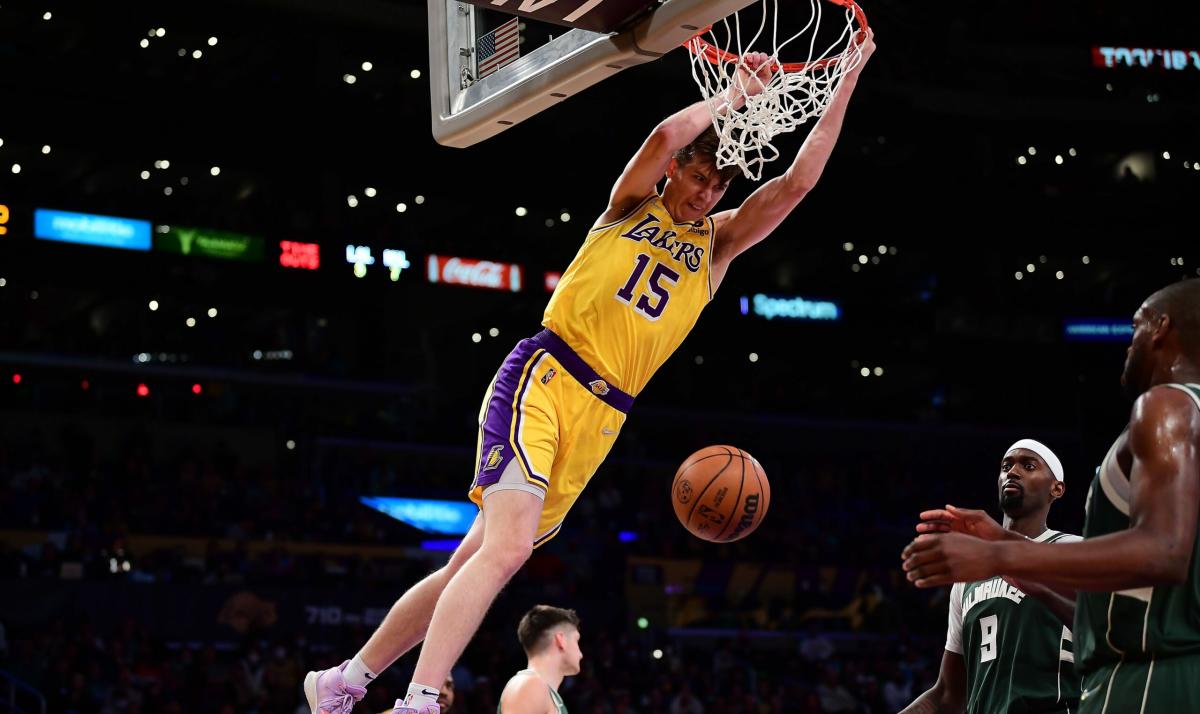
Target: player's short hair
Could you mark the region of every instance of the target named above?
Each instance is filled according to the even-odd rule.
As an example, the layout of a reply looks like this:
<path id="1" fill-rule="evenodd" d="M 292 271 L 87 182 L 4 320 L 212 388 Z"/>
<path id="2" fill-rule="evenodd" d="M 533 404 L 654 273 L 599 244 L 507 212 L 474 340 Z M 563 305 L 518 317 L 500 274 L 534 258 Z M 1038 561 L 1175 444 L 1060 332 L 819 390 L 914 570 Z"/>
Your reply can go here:
<path id="1" fill-rule="evenodd" d="M 568 624 L 578 629 L 580 624 L 580 619 L 577 613 L 572 609 L 566 609 L 545 605 L 537 605 L 525 614 L 520 621 L 517 631 L 518 639 L 527 655 L 532 656 L 542 650 L 548 642 L 550 633 L 557 627 L 564 624 Z"/>
<path id="2" fill-rule="evenodd" d="M 710 125 L 706 130 L 690 143 L 675 152 L 673 156 L 680 165 L 686 165 L 695 160 L 715 165 L 717 152 L 719 147 L 719 138 L 714 127 Z M 716 168 L 722 183 L 728 183 L 738 174 L 740 169 L 736 164 L 722 168 Z"/>
<path id="3" fill-rule="evenodd" d="M 1200 319 L 1200 279 L 1194 278 L 1173 283 L 1159 290 L 1146 301 L 1151 308 L 1170 317 L 1172 325 L 1178 332 L 1180 344 L 1191 358 L 1200 358 Z"/>

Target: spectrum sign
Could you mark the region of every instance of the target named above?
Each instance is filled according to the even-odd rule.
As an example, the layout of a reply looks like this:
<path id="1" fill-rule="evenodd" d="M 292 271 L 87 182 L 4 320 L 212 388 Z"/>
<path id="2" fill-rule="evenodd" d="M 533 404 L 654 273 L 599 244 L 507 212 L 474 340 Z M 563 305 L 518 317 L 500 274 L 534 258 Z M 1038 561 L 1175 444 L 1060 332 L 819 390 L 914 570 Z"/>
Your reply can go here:
<path id="1" fill-rule="evenodd" d="M 441 283 L 496 290 L 519 292 L 522 288 L 523 271 L 520 265 L 490 261 L 465 258 L 430 255 L 427 260 L 427 275 L 429 283 Z"/>
<path id="2" fill-rule="evenodd" d="M 840 320 L 842 312 L 840 307 L 835 302 L 811 300 L 801 297 L 782 297 L 757 294 L 751 297 L 743 296 L 740 300 L 740 310 L 743 315 L 753 315 L 770 320 L 778 318 L 803 321 L 830 322 Z"/>

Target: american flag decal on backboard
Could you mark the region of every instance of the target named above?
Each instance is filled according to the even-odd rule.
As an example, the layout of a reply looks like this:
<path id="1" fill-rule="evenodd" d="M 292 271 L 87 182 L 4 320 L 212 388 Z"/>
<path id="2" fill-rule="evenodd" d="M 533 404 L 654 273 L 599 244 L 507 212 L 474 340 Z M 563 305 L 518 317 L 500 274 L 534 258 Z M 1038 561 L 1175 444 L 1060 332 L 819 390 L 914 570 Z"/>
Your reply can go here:
<path id="1" fill-rule="evenodd" d="M 479 38 L 476 43 L 477 61 L 476 79 L 481 79 L 491 74 L 519 57 L 519 18 L 513 18 Z"/>

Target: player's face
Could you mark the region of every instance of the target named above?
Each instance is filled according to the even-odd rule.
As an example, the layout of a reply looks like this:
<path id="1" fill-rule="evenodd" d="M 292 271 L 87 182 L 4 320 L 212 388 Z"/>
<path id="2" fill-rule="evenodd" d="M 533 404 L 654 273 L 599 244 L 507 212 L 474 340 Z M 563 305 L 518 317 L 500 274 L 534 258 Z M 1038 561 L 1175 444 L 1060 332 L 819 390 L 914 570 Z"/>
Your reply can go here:
<path id="1" fill-rule="evenodd" d="M 1134 333 L 1128 348 L 1121 380 L 1121 384 L 1127 396 L 1134 400 L 1150 387 L 1153 370 L 1152 345 L 1152 336 L 1159 323 L 1160 315 L 1144 303 L 1134 315 L 1133 322 Z"/>
<path id="2" fill-rule="evenodd" d="M 668 181 L 664 188 L 664 204 L 676 222 L 687 222 L 699 220 L 709 214 L 727 190 L 729 183 L 723 180 L 717 170 L 715 164 L 699 160 L 694 160 L 682 165 L 673 159 L 668 168 Z"/>
<path id="3" fill-rule="evenodd" d="M 1017 449 L 1005 455 L 1002 461 L 998 482 L 1000 507 L 1007 516 L 1014 518 L 1022 516 L 1044 507 L 1059 495 L 1059 483 L 1043 460 L 1033 452 L 1025 449 Z"/>
<path id="4" fill-rule="evenodd" d="M 447 712 L 453 705 L 455 697 L 454 686 L 454 680 L 448 677 L 442 687 L 439 694 L 438 701 L 439 706 L 442 712 Z"/>
<path id="5" fill-rule="evenodd" d="M 581 671 L 581 662 L 583 655 L 580 646 L 581 634 L 578 629 L 571 627 L 565 629 L 562 633 L 564 641 L 563 646 L 563 653 L 564 661 L 567 666 L 564 672 L 567 676 L 576 675 Z"/>

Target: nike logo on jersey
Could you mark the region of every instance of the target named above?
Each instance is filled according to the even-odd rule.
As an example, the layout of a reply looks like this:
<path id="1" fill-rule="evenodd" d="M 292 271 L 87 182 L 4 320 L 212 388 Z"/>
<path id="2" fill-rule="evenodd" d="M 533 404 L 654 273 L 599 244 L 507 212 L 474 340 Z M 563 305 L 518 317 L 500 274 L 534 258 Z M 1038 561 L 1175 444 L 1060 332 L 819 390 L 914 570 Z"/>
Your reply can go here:
<path id="1" fill-rule="evenodd" d="M 606 436 L 613 436 L 617 434 L 617 432 L 613 430 L 606 428 L 602 428 L 602 434 Z"/>

